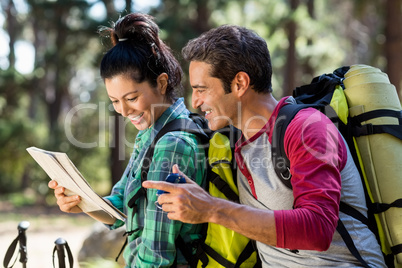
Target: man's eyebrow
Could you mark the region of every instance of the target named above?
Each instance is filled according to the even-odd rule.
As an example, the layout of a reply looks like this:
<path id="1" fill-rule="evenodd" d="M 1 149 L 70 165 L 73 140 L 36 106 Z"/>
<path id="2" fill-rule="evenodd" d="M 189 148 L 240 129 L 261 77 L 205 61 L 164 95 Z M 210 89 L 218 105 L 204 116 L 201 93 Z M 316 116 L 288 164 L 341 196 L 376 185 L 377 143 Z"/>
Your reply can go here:
<path id="1" fill-rule="evenodd" d="M 192 85 L 192 88 L 207 88 L 207 86 L 203 85 L 195 84 L 197 85 Z"/>

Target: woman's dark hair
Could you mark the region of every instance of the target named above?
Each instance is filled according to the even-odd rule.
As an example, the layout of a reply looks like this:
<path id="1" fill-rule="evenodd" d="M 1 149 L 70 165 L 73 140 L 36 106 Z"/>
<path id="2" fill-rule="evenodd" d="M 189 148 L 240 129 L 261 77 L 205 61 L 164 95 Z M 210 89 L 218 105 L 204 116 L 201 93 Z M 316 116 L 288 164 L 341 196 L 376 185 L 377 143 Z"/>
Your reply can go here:
<path id="1" fill-rule="evenodd" d="M 231 90 L 231 83 L 238 72 L 242 71 L 247 73 L 250 78 L 250 84 L 256 92 L 263 93 L 268 93 L 272 92 L 271 77 L 272 79 L 272 69 L 270 55 L 267 45 L 264 39 L 251 30 L 240 26 L 224 25 L 208 31 L 199 37 L 189 41 L 182 51 L 183 58 L 187 61 L 196 61 L 205 62 L 212 65 L 211 71 L 210 75 L 221 80 L 223 84 L 225 92 L 230 94 Z"/>
<path id="2" fill-rule="evenodd" d="M 132 13 L 121 18 L 111 27 L 102 27 L 98 30 L 101 36 L 109 38 L 113 46 L 103 57 L 100 68 L 100 74 L 103 80 L 119 75 L 127 75 L 138 83 L 148 81 L 154 88 L 157 84 L 157 77 L 164 72 L 168 75 L 168 85 L 166 91 L 166 97 L 170 100 L 175 100 L 175 89 L 182 90 L 181 78 L 183 73 L 179 63 L 173 55 L 171 50 L 159 37 L 159 28 L 151 16 L 139 13 Z"/>

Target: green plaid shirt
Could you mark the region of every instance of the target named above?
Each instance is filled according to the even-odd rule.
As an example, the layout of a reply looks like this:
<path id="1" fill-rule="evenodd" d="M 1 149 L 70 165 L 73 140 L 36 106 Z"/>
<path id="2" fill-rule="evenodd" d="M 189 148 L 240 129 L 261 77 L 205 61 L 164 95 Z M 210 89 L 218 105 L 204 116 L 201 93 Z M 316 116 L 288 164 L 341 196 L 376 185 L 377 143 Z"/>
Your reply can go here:
<path id="1" fill-rule="evenodd" d="M 145 152 L 155 136 L 164 125 L 177 118 L 188 118 L 189 112 L 186 108 L 182 98 L 180 98 L 163 113 L 153 126 L 148 129 L 139 132 L 136 138 L 133 152 L 128 165 L 120 181 L 113 187 L 111 195 L 106 197 L 115 206 L 127 215 L 126 228 L 127 232 L 139 230 L 128 236 L 128 243 L 123 254 L 126 262 L 126 267 L 171 267 L 176 257 L 175 241 L 179 234 L 187 242 L 199 238 L 198 233 L 202 230 L 200 225 L 185 224 L 181 222 L 168 219 L 167 214 L 155 206 L 157 198 L 155 189 L 147 189 L 147 201 L 144 197 L 137 200 L 137 213 L 127 206 L 128 202 L 141 187 L 141 168 Z M 177 131 L 165 134 L 156 144 L 154 153 L 148 174 L 147 179 L 155 181 L 163 181 L 171 171 L 173 165 L 178 164 L 181 171 L 201 185 L 205 185 L 205 177 L 206 173 L 204 169 L 205 154 L 203 148 L 198 146 L 198 138 L 186 132 Z M 125 222 L 119 220 L 109 228 L 114 229 L 122 226 Z M 182 255 L 178 253 L 178 264 L 187 263 Z"/>

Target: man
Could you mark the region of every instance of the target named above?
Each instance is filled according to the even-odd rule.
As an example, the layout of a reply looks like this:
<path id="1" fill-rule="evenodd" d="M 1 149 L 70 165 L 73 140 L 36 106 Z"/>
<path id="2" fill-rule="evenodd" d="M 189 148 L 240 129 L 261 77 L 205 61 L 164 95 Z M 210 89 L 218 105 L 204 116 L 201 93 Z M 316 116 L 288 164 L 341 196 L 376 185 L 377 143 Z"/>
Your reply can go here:
<path id="1" fill-rule="evenodd" d="M 363 223 L 338 211 L 340 199 L 365 214 L 367 210 L 360 178 L 344 140 L 329 119 L 313 108 L 305 109 L 298 113 L 287 128 L 284 138 L 285 150 L 291 163 L 292 190 L 285 186 L 277 176 L 274 170 L 271 158 L 272 129 L 280 108 L 295 101 L 292 97 L 284 98 L 278 102 L 272 95 L 271 80 L 272 70 L 269 52 L 265 41 L 255 33 L 245 28 L 225 25 L 209 31 L 189 42 L 183 50 L 183 57 L 190 62 L 190 82 L 193 89 L 192 104 L 194 108 L 200 108 L 205 114 L 211 129 L 216 130 L 228 124 L 232 124 L 243 132 L 243 137 L 236 143 L 236 160 L 240 169 L 238 183 L 241 205 L 212 197 L 189 179 L 186 184 L 177 185 L 164 182 L 144 182 L 144 187 L 162 189 L 171 193 L 162 195 L 157 199 L 170 219 L 191 223 L 211 222 L 223 225 L 252 239 L 256 240 L 263 266 L 268 267 L 300 267 L 361 266 L 360 262 L 351 254 L 336 229 L 339 216 L 351 235 L 358 250 L 368 264 L 374 267 L 385 267 L 381 251 L 374 235 Z M 172 172 L 180 172 L 176 165 Z"/>

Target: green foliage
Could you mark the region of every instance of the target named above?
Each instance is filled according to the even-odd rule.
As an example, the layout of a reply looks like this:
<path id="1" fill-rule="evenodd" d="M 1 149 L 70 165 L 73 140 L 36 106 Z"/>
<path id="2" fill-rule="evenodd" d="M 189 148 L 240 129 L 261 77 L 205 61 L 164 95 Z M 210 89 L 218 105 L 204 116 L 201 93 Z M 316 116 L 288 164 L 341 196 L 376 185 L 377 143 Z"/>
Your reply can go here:
<path id="1" fill-rule="evenodd" d="M 7 195 L 7 202 L 8 202 L 14 207 L 18 207 L 34 205 L 36 202 L 37 201 L 35 197 L 31 195 L 26 196 L 28 195 L 17 193 L 15 193 Z"/>
<path id="2" fill-rule="evenodd" d="M 0 119 L 0 145 L 2 149 L 0 151 L 0 193 L 7 193 L 19 190 L 24 182 L 23 180 L 30 175 L 31 158 L 25 149 L 38 141 L 38 137 L 46 135 L 46 130 L 44 126 L 33 121 L 29 118 L 25 112 L 28 106 L 28 102 L 25 95 L 21 94 L 17 94 L 12 98 L 16 98 L 15 103 L 6 106 L 6 108 L 1 112 L 2 116 L 7 115 Z"/>

